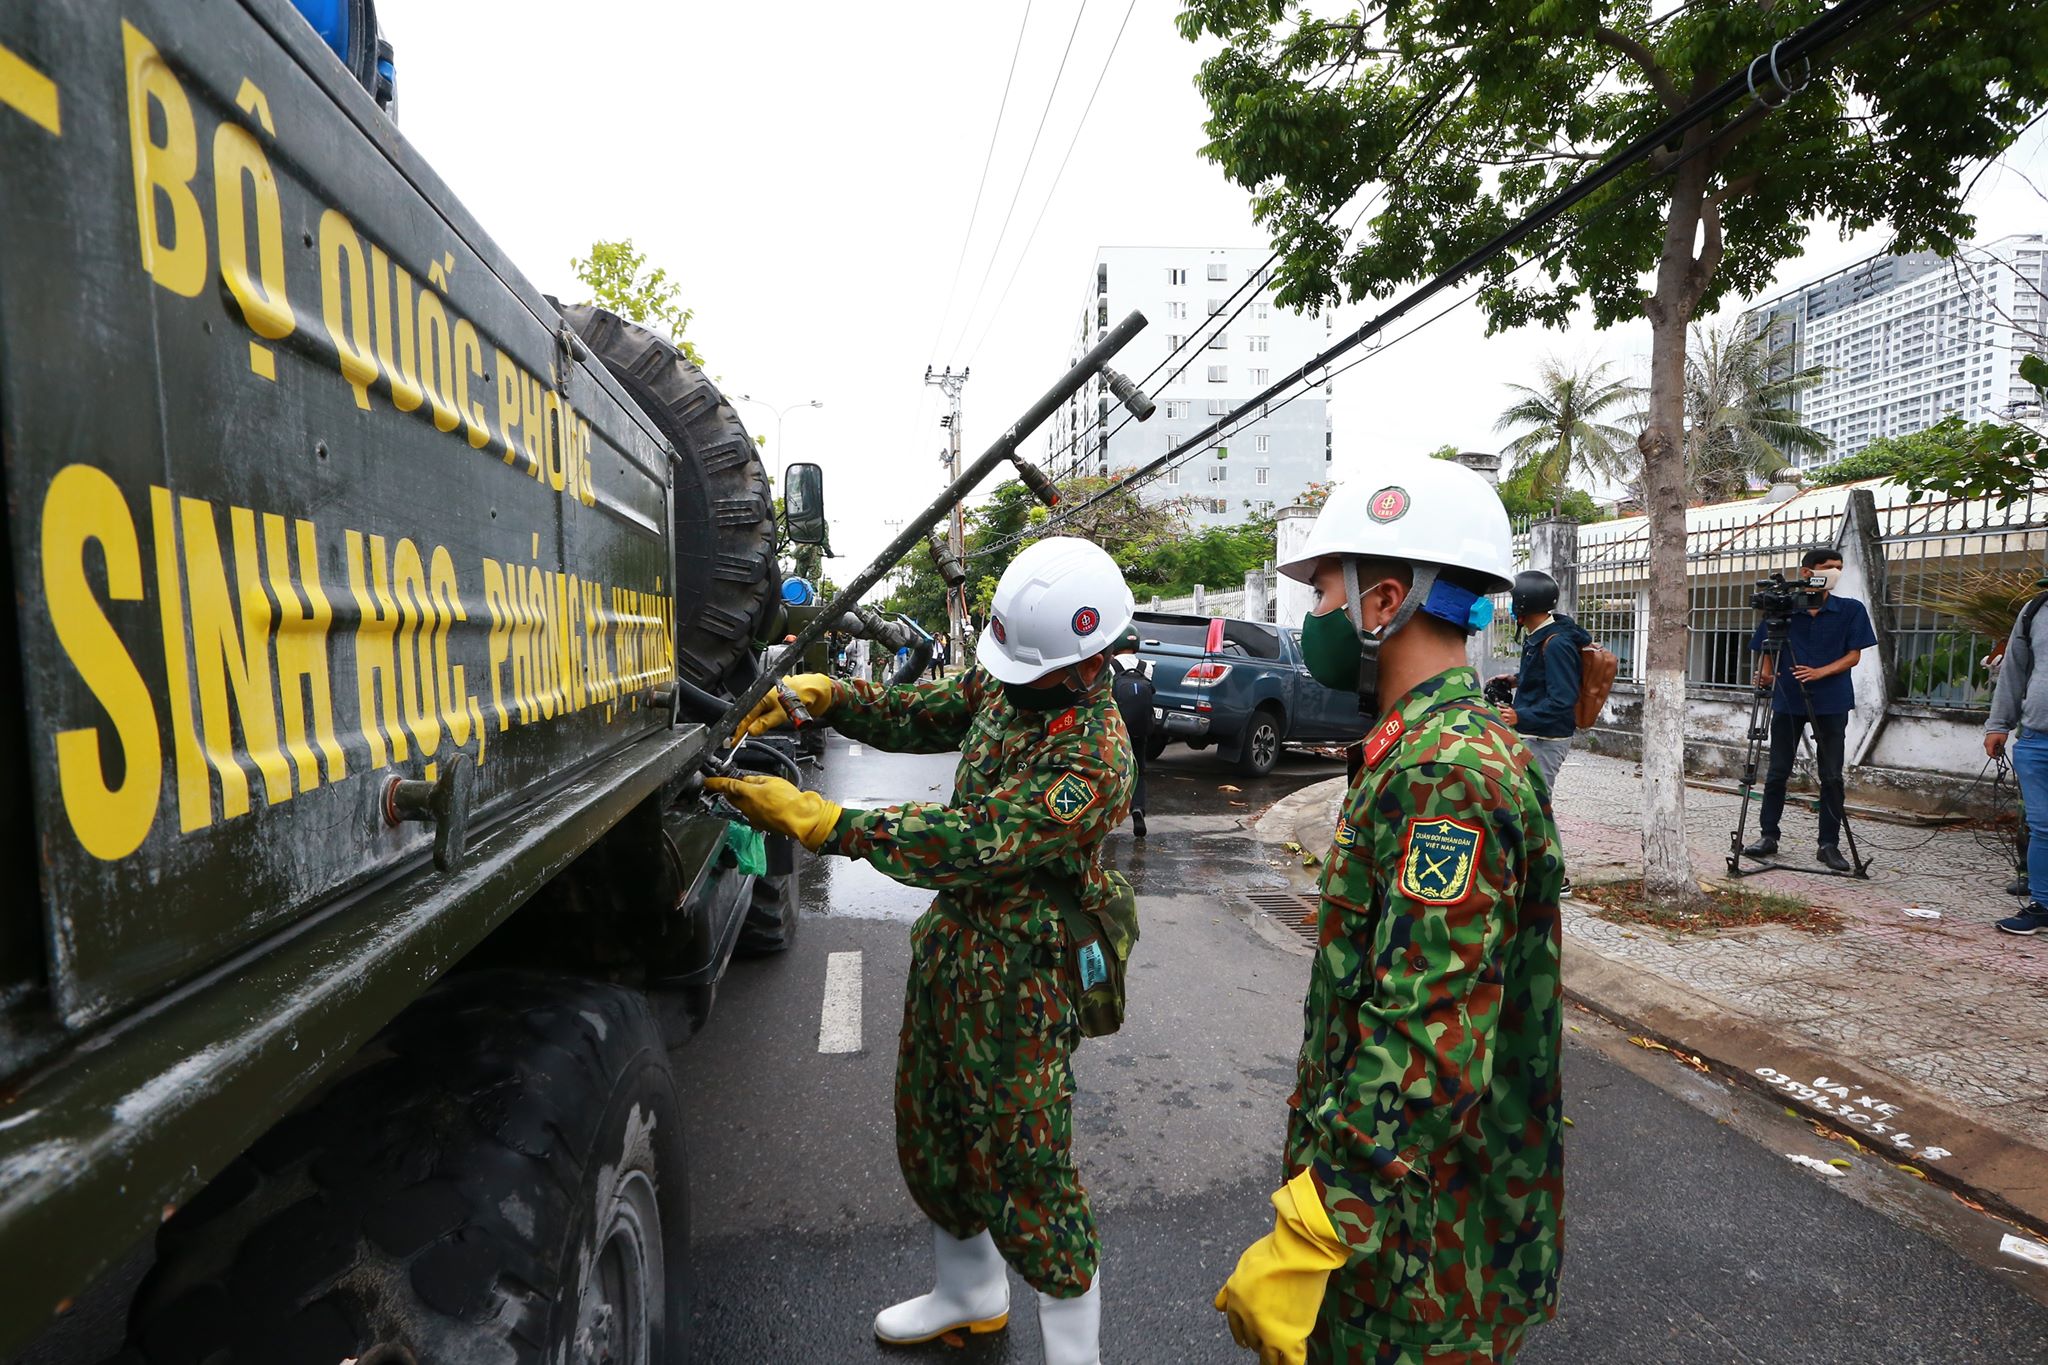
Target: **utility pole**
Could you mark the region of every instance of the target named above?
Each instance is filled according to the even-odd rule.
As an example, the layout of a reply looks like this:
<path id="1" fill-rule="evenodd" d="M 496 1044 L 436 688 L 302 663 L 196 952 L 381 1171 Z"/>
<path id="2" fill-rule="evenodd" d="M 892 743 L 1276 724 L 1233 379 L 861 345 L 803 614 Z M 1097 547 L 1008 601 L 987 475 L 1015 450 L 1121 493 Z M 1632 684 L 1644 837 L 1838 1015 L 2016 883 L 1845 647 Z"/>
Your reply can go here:
<path id="1" fill-rule="evenodd" d="M 956 376 L 949 366 L 937 375 L 929 365 L 924 378 L 926 385 L 938 385 L 949 401 L 949 413 L 941 419 L 941 426 L 947 429 L 950 437 L 949 448 L 946 453 L 950 482 L 959 478 L 962 444 L 961 429 L 962 417 L 961 394 L 972 370 L 965 368 Z M 947 593 L 949 625 L 949 657 L 957 663 L 963 658 L 964 635 L 968 616 L 968 601 L 965 583 Z M 955 503 L 950 517 L 949 544 L 956 559 L 964 563 L 964 518 L 961 504 Z"/>

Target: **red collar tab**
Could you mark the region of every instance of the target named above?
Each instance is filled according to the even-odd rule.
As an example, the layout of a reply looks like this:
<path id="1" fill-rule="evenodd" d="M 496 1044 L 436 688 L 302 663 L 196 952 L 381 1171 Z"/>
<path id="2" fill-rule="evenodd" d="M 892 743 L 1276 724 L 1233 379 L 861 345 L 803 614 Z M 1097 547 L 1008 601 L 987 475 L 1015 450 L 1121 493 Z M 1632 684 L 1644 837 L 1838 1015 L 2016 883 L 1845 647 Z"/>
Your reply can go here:
<path id="1" fill-rule="evenodd" d="M 1046 732 L 1048 736 L 1057 736 L 1075 727 L 1078 721 L 1076 708 L 1069 708 L 1049 723 Z"/>
<path id="2" fill-rule="evenodd" d="M 1395 712 L 1374 729 L 1366 745 L 1364 753 L 1364 767 L 1374 768 L 1378 763 L 1405 733 L 1405 723 L 1399 712 Z"/>

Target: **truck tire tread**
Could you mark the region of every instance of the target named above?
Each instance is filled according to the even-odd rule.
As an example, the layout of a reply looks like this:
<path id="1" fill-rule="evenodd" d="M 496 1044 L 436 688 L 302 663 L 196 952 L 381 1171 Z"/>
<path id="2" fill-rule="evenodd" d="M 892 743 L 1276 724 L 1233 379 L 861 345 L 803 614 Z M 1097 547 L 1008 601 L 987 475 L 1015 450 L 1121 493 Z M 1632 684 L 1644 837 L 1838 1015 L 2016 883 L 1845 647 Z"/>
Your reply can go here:
<path id="1" fill-rule="evenodd" d="M 683 1277 L 686 1227 L 679 1111 L 659 1031 L 643 996 L 615 986 L 521 972 L 480 972 L 450 979 L 397 1018 L 342 1079 L 269 1132 L 159 1231 L 157 1257 L 132 1306 L 124 1361 L 139 1365 L 333 1365 L 382 1341 L 402 1342 L 422 1361 L 537 1362 L 575 1321 L 575 1250 L 569 1243 L 623 1096 L 646 1103 L 664 1211 L 662 1233 L 670 1274 Z M 681 1360 L 680 1292 L 670 1287 L 665 1362 Z"/>

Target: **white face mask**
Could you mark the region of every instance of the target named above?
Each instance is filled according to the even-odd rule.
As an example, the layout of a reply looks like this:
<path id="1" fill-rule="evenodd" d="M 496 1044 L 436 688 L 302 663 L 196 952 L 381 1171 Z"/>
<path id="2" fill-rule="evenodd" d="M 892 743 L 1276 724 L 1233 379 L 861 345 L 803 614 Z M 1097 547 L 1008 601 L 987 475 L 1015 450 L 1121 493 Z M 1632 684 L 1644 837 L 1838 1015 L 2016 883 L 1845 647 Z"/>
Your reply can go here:
<path id="1" fill-rule="evenodd" d="M 1830 592 L 1834 590 L 1843 572 L 1842 568 L 1828 568 L 1815 571 L 1815 575 L 1822 579 L 1824 588 Z"/>

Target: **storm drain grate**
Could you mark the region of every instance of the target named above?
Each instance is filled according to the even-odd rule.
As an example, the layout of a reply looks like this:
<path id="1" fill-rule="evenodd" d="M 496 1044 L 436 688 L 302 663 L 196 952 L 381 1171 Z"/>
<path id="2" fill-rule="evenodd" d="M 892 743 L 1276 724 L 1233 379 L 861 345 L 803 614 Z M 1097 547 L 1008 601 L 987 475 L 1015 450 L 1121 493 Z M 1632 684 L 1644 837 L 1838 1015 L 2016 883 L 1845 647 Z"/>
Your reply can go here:
<path id="1" fill-rule="evenodd" d="M 1243 892 L 1246 900 L 1259 912 L 1312 947 L 1318 944 L 1317 922 L 1319 903 L 1315 898 L 1288 891 L 1255 890 Z"/>

